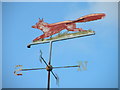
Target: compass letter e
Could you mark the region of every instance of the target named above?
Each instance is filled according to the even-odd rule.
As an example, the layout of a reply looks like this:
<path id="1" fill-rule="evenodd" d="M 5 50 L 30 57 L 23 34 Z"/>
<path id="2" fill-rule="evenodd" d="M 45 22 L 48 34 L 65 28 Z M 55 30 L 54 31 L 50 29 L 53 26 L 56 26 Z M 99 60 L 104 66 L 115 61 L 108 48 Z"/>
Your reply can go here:
<path id="1" fill-rule="evenodd" d="M 20 76 L 22 75 L 22 73 L 18 73 L 16 72 L 22 71 L 22 65 L 16 65 L 15 69 L 19 67 L 19 69 L 15 70 L 14 73 L 15 75 Z"/>

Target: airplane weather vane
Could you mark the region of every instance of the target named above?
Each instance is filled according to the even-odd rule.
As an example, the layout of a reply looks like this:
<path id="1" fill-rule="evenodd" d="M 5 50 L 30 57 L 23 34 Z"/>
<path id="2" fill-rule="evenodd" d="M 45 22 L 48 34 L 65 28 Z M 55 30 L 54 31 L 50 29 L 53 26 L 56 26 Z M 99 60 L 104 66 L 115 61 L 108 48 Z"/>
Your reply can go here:
<path id="1" fill-rule="evenodd" d="M 34 41 L 26 46 L 29 48 L 32 46 L 30 45 L 34 45 L 46 43 L 50 43 L 49 52 L 49 59 L 47 64 L 46 60 L 43 58 L 42 53 L 41 49 L 40 51 L 40 62 L 45 62 L 43 63 L 47 66 L 44 68 L 36 68 L 26 69 L 22 69 L 22 65 L 17 65 L 16 68 L 19 67 L 21 68 L 16 70 L 15 69 L 14 74 L 19 76 L 23 74 L 22 73 L 18 73 L 19 71 L 23 71 L 38 70 L 46 69 L 48 72 L 48 80 L 47 89 L 49 90 L 50 88 L 50 73 L 52 73 L 52 74 L 57 81 L 58 83 L 59 79 L 56 73 L 54 73 L 53 69 L 61 68 L 65 68 L 78 67 L 80 69 L 81 65 L 82 66 L 84 65 L 81 63 L 78 65 L 69 66 L 53 67 L 51 63 L 52 51 L 52 43 L 57 41 L 70 39 L 74 38 L 87 36 L 92 35 L 96 34 L 95 33 L 94 31 L 90 30 L 84 30 L 81 28 L 76 28 L 76 24 L 75 23 L 87 22 L 96 20 L 101 19 L 106 15 L 103 13 L 99 13 L 95 14 L 92 14 L 84 16 L 72 21 L 71 20 L 55 23 L 51 24 L 45 23 L 43 19 L 39 19 L 39 21 L 31 28 L 35 28 L 43 31 L 43 34 L 33 40 Z M 65 33 L 61 33 L 59 32 L 65 29 L 69 31 L 75 31 L 75 33 L 63 32 Z M 51 37 L 51 36 L 55 34 L 58 33 L 58 35 L 53 37 Z M 85 63 L 86 67 L 87 65 L 87 60 Z M 49 37 L 51 38 L 46 39 L 44 39 L 48 37 Z M 85 70 L 85 67 L 84 68 Z"/>

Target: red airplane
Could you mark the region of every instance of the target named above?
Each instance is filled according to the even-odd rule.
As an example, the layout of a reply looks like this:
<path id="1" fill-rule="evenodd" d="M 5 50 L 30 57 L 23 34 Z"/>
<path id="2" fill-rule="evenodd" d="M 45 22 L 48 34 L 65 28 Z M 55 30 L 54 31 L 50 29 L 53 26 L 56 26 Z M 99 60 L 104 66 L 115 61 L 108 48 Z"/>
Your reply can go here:
<path id="1" fill-rule="evenodd" d="M 82 29 L 83 28 L 76 28 L 76 24 L 75 23 L 87 22 L 96 20 L 101 19 L 106 15 L 103 13 L 98 13 L 96 14 L 92 14 L 81 17 L 75 20 L 71 20 L 59 22 L 50 24 L 46 23 L 45 23 L 43 19 L 41 20 L 40 18 L 39 21 L 35 24 L 37 25 L 32 26 L 32 28 L 35 28 L 43 31 L 44 34 L 41 35 L 33 40 L 34 41 L 35 41 L 46 38 L 47 37 L 48 37 L 60 32 L 61 31 L 65 29 L 69 31 L 87 31 Z"/>

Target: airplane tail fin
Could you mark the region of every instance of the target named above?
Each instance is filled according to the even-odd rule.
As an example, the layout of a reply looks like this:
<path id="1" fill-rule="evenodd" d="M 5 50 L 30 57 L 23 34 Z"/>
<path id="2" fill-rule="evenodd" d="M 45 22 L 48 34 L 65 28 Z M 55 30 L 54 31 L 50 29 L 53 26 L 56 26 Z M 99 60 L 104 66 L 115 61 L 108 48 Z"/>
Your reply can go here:
<path id="1" fill-rule="evenodd" d="M 75 20 L 73 20 L 74 23 L 87 22 L 96 20 L 101 19 L 105 17 L 105 14 L 103 13 L 99 13 L 95 14 L 92 14 L 81 17 Z"/>

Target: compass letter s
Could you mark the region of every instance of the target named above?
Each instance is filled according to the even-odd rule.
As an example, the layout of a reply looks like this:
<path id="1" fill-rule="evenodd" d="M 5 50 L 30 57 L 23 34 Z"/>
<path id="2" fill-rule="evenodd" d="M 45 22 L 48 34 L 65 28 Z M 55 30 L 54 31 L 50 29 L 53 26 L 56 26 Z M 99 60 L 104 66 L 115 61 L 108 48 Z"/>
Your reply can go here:
<path id="1" fill-rule="evenodd" d="M 22 65 L 16 65 L 15 69 L 19 67 L 20 67 L 20 68 L 14 71 L 14 74 L 18 76 L 22 76 L 22 73 L 18 73 L 16 72 L 22 71 Z"/>

